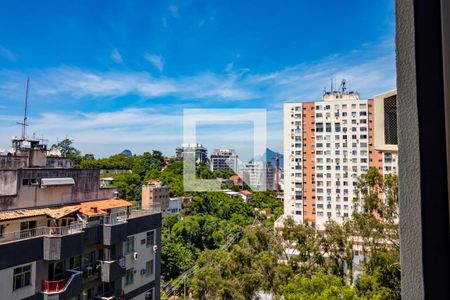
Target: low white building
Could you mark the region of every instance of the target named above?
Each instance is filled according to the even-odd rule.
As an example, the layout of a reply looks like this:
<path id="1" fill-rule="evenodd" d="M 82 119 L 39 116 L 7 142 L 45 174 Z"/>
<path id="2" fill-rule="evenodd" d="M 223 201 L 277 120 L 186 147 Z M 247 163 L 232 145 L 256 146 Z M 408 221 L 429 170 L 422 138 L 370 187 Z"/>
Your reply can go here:
<path id="1" fill-rule="evenodd" d="M 166 210 L 162 211 L 162 215 L 165 216 L 165 215 L 178 214 L 181 212 L 183 200 L 183 197 L 173 197 L 175 198 L 170 198 L 168 207 Z"/>
<path id="2" fill-rule="evenodd" d="M 104 178 L 100 178 L 100 186 L 102 187 L 111 185 L 113 183 L 114 179 L 113 177 L 106 177 Z"/>

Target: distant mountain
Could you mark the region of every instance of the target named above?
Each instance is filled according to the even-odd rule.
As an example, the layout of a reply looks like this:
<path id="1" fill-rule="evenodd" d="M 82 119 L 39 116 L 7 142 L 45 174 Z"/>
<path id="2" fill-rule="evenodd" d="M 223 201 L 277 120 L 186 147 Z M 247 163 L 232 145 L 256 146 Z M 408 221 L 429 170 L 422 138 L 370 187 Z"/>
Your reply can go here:
<path id="1" fill-rule="evenodd" d="M 129 157 L 133 156 L 132 155 L 132 152 L 130 150 L 126 149 L 122 151 L 121 154 L 123 154 Z"/>
<path id="2" fill-rule="evenodd" d="M 275 159 L 277 155 L 277 152 L 272 150 L 268 148 L 266 148 L 266 150 L 262 156 L 255 156 L 255 160 L 261 160 L 262 157 L 265 157 L 265 161 L 268 162 L 270 162 L 273 167 L 277 166 L 276 165 L 276 163 Z M 280 158 L 280 168 L 283 169 L 284 167 L 284 157 L 282 153 L 278 153 L 278 154 Z"/>
<path id="3" fill-rule="evenodd" d="M 266 148 L 265 156 L 267 162 L 271 162 L 271 163 L 275 168 L 276 163 L 275 158 L 277 156 L 277 152 L 272 150 L 268 148 Z M 283 169 L 284 167 L 284 157 L 282 153 L 278 153 L 280 158 L 280 168 Z"/>

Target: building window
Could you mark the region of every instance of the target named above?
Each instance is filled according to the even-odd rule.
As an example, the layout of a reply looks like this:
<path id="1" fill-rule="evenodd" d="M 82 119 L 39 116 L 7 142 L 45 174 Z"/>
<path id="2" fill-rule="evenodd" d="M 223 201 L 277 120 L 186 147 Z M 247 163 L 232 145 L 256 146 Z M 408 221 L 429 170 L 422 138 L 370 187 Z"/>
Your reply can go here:
<path id="1" fill-rule="evenodd" d="M 146 238 L 146 244 L 147 248 L 149 247 L 153 247 L 153 246 L 155 243 L 155 231 L 149 231 L 148 233 L 147 231 Z"/>
<path id="2" fill-rule="evenodd" d="M 340 132 L 341 130 L 340 123 L 335 123 L 335 130 L 336 132 Z"/>
<path id="3" fill-rule="evenodd" d="M 384 102 L 384 119 L 385 125 L 384 123 L 385 135 L 385 144 L 392 144 L 396 145 L 398 143 L 397 130 L 397 114 L 396 99 L 396 95 L 385 99 Z"/>
<path id="4" fill-rule="evenodd" d="M 154 274 L 154 260 L 151 260 L 146 262 L 146 275 L 147 277 Z"/>
<path id="5" fill-rule="evenodd" d="M 14 269 L 13 282 L 13 290 L 15 290 L 31 285 L 31 265 L 32 264 L 20 267 Z"/>
<path id="6" fill-rule="evenodd" d="M 125 285 L 128 285 L 133 284 L 134 280 L 134 269 L 132 268 L 127 270 L 126 269 L 125 281 Z"/>
<path id="7" fill-rule="evenodd" d="M 316 132 L 323 132 L 323 123 L 316 123 Z"/>
<path id="8" fill-rule="evenodd" d="M 79 255 L 80 256 L 75 256 L 70 258 L 69 263 L 69 265 L 70 269 L 74 269 L 79 270 L 81 267 L 81 256 Z"/>
<path id="9" fill-rule="evenodd" d="M 130 254 L 128 253 L 134 252 L 134 236 L 130 236 L 126 239 L 124 247 L 125 251 L 125 254 Z"/>

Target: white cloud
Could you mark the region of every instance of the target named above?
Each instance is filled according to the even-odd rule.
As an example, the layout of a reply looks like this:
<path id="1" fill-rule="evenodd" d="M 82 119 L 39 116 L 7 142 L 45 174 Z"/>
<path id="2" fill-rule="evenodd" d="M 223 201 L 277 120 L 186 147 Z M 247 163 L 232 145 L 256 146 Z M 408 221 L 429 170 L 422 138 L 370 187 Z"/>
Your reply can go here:
<path id="1" fill-rule="evenodd" d="M 183 131 L 182 126 L 183 118 L 181 112 L 162 111 L 158 109 L 146 108 L 129 108 L 121 110 L 108 112 L 89 113 L 81 112 L 61 113 L 49 112 L 29 117 L 30 125 L 27 130 L 30 136 L 34 131 L 39 138 L 43 135 L 50 145 L 61 139 L 68 137 L 74 140 L 74 145 L 84 153 L 93 153 L 97 156 L 103 157 L 118 153 L 125 149 L 130 149 L 136 153 L 153 150 L 159 150 L 168 155 L 174 155 L 175 147 L 183 142 Z M 207 126 L 199 128 L 197 138 L 199 143 L 202 143 L 210 149 L 216 148 L 231 147 L 238 149 L 241 159 L 249 159 L 252 155 L 252 140 L 247 138 L 253 134 L 251 122 L 247 126 L 240 124 L 235 124 L 234 130 L 228 130 L 234 124 L 227 122 L 228 126 L 219 125 L 214 127 Z M 0 148 L 5 148 L 9 145 L 11 136 L 20 132 L 20 128 L 14 122 L 21 119 L 21 115 L 0 115 L 0 125 L 2 129 L 0 133 Z"/>
<path id="2" fill-rule="evenodd" d="M 360 92 L 362 97 L 368 98 L 386 90 L 395 88 L 395 56 L 392 44 L 385 42 L 362 47 L 344 55 L 333 55 L 319 61 L 291 66 L 268 73 L 256 73 L 246 69 L 237 69 L 231 61 L 221 73 L 205 72 L 187 76 L 170 77 L 164 76 L 155 77 L 148 72 L 124 71 L 96 71 L 64 66 L 31 72 L 33 94 L 58 99 L 64 96 L 66 98 L 92 101 L 92 98 L 113 98 L 130 95 L 136 95 L 148 99 L 168 96 L 172 96 L 181 100 L 189 99 L 191 103 L 210 105 L 202 100 L 227 100 L 221 104 L 245 100 L 258 100 L 257 104 L 269 107 L 279 107 L 284 101 L 310 101 L 320 99 L 324 87 L 328 87 L 332 76 L 339 82 L 341 78 L 347 79 L 347 88 Z M 17 84 L 21 78 L 26 78 L 27 73 L 22 74 L 0 69 L 0 103 L 6 99 L 19 99 L 24 88 Z M 164 66 L 164 61 L 161 55 L 147 53 L 145 57 L 161 71 Z M 255 102 L 248 102 L 249 106 Z"/>
<path id="3" fill-rule="evenodd" d="M 159 55 L 147 53 L 144 56 L 144 58 L 154 66 L 161 72 L 163 71 L 164 65 L 164 60 L 162 56 L 163 55 Z"/>
<path id="4" fill-rule="evenodd" d="M 76 99 L 91 98 L 100 98 L 107 97 L 112 98 L 129 95 L 137 95 L 147 98 L 173 96 L 183 99 L 201 99 L 210 98 L 227 99 L 231 101 L 253 98 L 254 94 L 247 90 L 239 88 L 237 82 L 240 76 L 234 74 L 228 75 L 224 74 L 204 73 L 198 75 L 175 78 L 161 77 L 156 78 L 147 72 L 111 71 L 99 72 L 64 66 L 40 71 L 34 71 L 32 76 L 32 87 L 34 95 L 50 98 L 61 98 L 62 96 Z M 2 97 L 16 99 L 20 92 L 17 82 L 19 74 L 0 70 L 0 100 Z M 8 81 L 14 77 L 16 82 Z"/>
<path id="5" fill-rule="evenodd" d="M 1 56 L 6 59 L 10 61 L 11 62 L 16 62 L 16 55 L 11 51 L 5 47 L 1 45 L 0 46 L 0 56 Z"/>
<path id="6" fill-rule="evenodd" d="M 231 62 L 221 73 L 204 72 L 188 76 L 169 77 L 165 76 L 154 77 L 148 72 L 122 71 L 99 71 L 82 69 L 68 66 L 23 72 L 0 70 L 0 106 L 12 100 L 23 102 L 26 76 L 31 73 L 31 89 L 33 97 L 44 99 L 66 99 L 74 101 L 88 101 L 99 100 L 108 101 L 121 96 L 136 95 L 146 100 L 169 96 L 177 98 L 176 105 L 202 108 L 211 107 L 219 103 L 222 107 L 238 105 L 242 107 L 265 107 L 276 110 L 269 114 L 268 145 L 276 149 L 282 149 L 282 103 L 286 101 L 312 101 L 320 99 L 324 86 L 328 87 L 332 75 L 338 80 L 346 77 L 348 89 L 360 91 L 362 98 L 369 98 L 381 92 L 395 88 L 395 55 L 392 43 L 382 42 L 367 45 L 346 54 L 330 56 L 319 61 L 295 65 L 265 73 L 256 73 L 246 69 L 239 69 Z M 167 154 L 173 154 L 173 148 L 182 141 L 182 120 L 180 110 L 176 116 L 170 107 L 160 106 L 156 109 L 141 108 L 130 108 L 112 112 L 78 112 L 46 113 L 32 119 L 30 132 L 44 133 L 51 140 L 68 136 L 75 139 L 83 151 L 107 156 L 129 147 L 136 152 L 154 149 L 161 149 Z M 0 145 L 7 145 L 12 134 L 19 131 L 15 123 L 21 116 L 9 116 L 0 110 Z M 223 140 L 228 136 L 224 133 L 208 132 L 204 135 L 210 139 L 218 136 Z M 211 140 L 209 146 L 228 146 Z M 236 132 L 230 132 L 230 141 L 234 136 Z M 160 63 L 163 69 L 163 58 L 159 56 Z"/>
<path id="7" fill-rule="evenodd" d="M 123 64 L 124 62 L 122 57 L 120 53 L 117 49 L 113 49 L 112 53 L 111 54 L 111 59 L 118 64 Z"/>

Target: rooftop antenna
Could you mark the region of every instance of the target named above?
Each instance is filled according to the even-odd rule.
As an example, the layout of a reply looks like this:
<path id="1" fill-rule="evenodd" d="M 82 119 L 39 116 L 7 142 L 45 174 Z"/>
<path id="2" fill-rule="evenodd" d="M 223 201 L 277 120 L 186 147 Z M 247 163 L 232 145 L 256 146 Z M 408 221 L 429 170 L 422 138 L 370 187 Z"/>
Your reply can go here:
<path id="1" fill-rule="evenodd" d="M 333 73 L 330 80 L 330 83 L 331 81 L 330 88 L 331 88 L 330 91 L 332 94 L 333 90 Z"/>
<path id="2" fill-rule="evenodd" d="M 26 86 L 26 93 L 24 109 L 24 118 L 22 124 L 21 122 L 17 122 L 17 124 L 22 125 L 22 140 L 25 140 L 26 136 L 26 126 L 28 126 L 27 121 L 27 114 L 28 100 L 29 84 L 30 80 L 28 76 Z"/>

